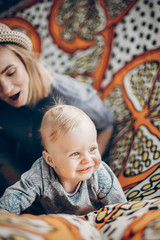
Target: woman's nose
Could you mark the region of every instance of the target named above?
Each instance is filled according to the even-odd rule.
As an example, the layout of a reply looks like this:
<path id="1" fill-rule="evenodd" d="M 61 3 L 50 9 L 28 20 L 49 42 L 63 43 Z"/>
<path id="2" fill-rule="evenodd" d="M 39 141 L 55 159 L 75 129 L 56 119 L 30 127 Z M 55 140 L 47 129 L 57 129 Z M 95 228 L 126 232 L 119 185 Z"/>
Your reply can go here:
<path id="1" fill-rule="evenodd" d="M 4 81 L 4 79 L 0 79 L 0 93 L 2 93 L 6 95 L 9 95 L 11 91 L 13 88 L 13 86 L 11 82 L 5 79 Z"/>

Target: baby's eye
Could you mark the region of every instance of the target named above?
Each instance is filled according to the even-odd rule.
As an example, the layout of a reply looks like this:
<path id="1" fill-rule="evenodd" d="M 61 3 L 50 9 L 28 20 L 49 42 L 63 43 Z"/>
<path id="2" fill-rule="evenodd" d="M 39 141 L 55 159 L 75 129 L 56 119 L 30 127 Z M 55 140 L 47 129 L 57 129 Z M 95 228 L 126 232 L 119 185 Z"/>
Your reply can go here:
<path id="1" fill-rule="evenodd" d="M 79 153 L 77 152 L 74 153 L 73 154 L 72 152 L 71 157 L 75 157 L 79 156 Z"/>
<path id="2" fill-rule="evenodd" d="M 90 152 L 92 152 L 96 150 L 96 147 L 91 147 L 90 150 Z"/>

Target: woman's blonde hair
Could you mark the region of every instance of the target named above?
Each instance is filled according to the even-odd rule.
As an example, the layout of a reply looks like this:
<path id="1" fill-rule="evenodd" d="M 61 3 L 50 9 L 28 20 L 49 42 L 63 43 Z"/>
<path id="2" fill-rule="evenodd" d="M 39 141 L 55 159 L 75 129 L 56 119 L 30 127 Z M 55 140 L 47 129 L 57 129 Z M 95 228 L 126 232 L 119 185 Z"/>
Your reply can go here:
<path id="1" fill-rule="evenodd" d="M 48 137 L 51 142 L 55 142 L 57 140 L 61 133 L 65 134 L 71 130 L 75 127 L 79 125 L 82 121 L 87 120 L 93 124 L 94 124 L 87 114 L 80 109 L 74 106 L 70 105 L 60 104 L 56 104 L 56 105 L 49 109 L 44 115 L 41 124 L 40 132 L 42 145 L 45 149 L 46 141 L 46 137 L 47 139 Z"/>
<path id="2" fill-rule="evenodd" d="M 2 44 L 0 46 L 5 47 L 9 49 L 15 53 L 17 57 L 21 60 L 25 67 L 27 71 L 29 78 L 29 92 L 28 96 L 27 105 L 30 104 L 34 104 L 40 100 L 48 96 L 48 95 L 50 88 L 51 75 L 48 69 L 44 67 L 42 63 L 40 62 L 38 54 L 32 51 L 30 51 L 17 45 L 13 44 Z"/>

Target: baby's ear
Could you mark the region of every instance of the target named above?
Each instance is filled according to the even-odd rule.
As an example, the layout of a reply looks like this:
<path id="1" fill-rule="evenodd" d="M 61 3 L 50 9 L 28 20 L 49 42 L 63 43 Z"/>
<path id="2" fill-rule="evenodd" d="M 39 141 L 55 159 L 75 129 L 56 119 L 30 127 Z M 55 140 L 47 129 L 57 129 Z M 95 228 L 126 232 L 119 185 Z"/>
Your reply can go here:
<path id="1" fill-rule="evenodd" d="M 52 167 L 54 167 L 53 161 L 52 158 L 49 153 L 45 150 L 43 150 L 42 153 L 43 157 L 47 163 L 48 164 Z"/>

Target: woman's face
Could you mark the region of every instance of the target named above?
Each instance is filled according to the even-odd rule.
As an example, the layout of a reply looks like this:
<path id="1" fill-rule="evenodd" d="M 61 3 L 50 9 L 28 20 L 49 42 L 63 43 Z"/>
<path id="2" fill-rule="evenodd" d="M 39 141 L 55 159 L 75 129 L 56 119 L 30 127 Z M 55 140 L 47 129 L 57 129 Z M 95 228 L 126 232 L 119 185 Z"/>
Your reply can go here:
<path id="1" fill-rule="evenodd" d="M 15 53 L 9 49 L 4 47 L 0 47 L 0 99 L 9 104 L 13 106 L 18 108 L 19 107 L 26 105 L 28 97 L 29 85 L 29 77 L 25 67 L 21 60 L 17 57 Z"/>

